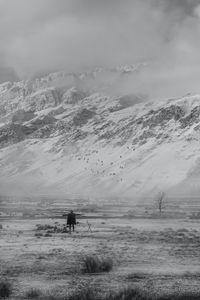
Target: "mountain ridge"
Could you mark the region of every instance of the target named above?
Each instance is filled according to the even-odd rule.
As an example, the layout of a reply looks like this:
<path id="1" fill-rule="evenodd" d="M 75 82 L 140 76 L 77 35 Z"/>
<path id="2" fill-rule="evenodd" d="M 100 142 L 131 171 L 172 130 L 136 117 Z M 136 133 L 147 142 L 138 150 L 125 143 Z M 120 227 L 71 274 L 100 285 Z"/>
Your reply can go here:
<path id="1" fill-rule="evenodd" d="M 25 194 L 29 192 L 55 194 L 76 193 L 88 196 L 116 196 L 137 198 L 148 195 L 154 195 L 161 191 L 178 195 L 184 190 L 186 194 L 198 193 L 198 179 L 200 175 L 200 154 L 199 143 L 200 121 L 200 95 L 188 95 L 181 98 L 169 99 L 158 101 L 149 101 L 142 96 L 133 94 L 116 96 L 106 95 L 101 91 L 91 89 L 83 84 L 74 85 L 69 74 L 53 73 L 43 78 L 13 83 L 4 83 L 0 85 L 0 187 L 3 193 L 11 193 L 11 186 L 14 193 L 20 192 Z M 84 83 L 88 74 L 83 74 Z"/>

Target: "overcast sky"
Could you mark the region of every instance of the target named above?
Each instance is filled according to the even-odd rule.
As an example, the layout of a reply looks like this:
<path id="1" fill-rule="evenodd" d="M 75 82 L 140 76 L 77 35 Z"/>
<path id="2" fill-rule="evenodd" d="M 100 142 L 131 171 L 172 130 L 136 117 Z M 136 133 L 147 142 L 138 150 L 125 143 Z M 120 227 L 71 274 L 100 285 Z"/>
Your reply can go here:
<path id="1" fill-rule="evenodd" d="M 155 64 L 149 84 L 155 84 L 155 78 L 165 82 L 172 77 L 179 80 L 180 86 L 188 80 L 188 88 L 195 85 L 200 78 L 199 66 L 200 62 L 200 0 L 0 0 L 0 65 L 12 65 L 21 76 L 29 76 L 41 71 L 59 69 L 74 70 L 96 66 L 111 66 L 142 61 L 149 61 Z M 150 75 L 143 74 L 143 80 Z"/>

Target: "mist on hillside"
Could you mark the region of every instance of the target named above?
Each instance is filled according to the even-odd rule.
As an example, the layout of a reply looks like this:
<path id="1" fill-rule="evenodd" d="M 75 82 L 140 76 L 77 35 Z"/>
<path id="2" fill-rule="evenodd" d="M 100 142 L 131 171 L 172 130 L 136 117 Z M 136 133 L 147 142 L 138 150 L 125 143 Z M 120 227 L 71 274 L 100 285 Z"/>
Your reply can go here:
<path id="1" fill-rule="evenodd" d="M 144 69 L 137 77 L 133 76 L 122 82 L 117 81 L 113 86 L 113 92 L 116 88 L 122 93 L 130 93 L 141 92 L 149 95 L 153 98 L 179 96 L 189 92 L 194 93 L 199 92 L 199 64 L 200 60 L 199 47 L 200 13 L 200 1 L 182 0 L 127 0 L 123 1 L 117 0 L 102 1 L 94 0 L 59 0 L 44 0 L 40 1 L 30 0 L 20 0 L 16 1 L 10 0 L 0 0 L 0 7 L 1 14 L 0 23 L 0 36 L 1 40 L 0 53 L 0 66 L 12 67 L 21 78 L 29 78 L 36 74 L 56 70 L 65 70 L 71 72 L 81 71 L 99 67 L 110 68 L 115 66 L 147 61 L 150 67 Z"/>

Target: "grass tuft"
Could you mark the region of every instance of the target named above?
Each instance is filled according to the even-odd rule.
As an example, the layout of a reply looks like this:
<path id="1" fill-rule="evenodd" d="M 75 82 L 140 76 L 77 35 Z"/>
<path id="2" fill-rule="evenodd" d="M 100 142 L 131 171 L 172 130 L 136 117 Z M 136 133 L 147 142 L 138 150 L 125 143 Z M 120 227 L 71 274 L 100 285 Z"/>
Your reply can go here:
<path id="1" fill-rule="evenodd" d="M 88 287 L 86 287 L 79 289 L 75 290 L 67 295 L 58 293 L 54 291 L 48 292 L 45 296 L 40 299 L 43 300 L 101 300 L 101 299 L 96 291 L 92 286 L 92 288 Z"/>
<path id="2" fill-rule="evenodd" d="M 113 262 L 111 258 L 101 258 L 97 256 L 87 256 L 82 259 L 81 269 L 82 273 L 93 273 L 108 272 L 112 270 L 113 266 Z"/>
<path id="3" fill-rule="evenodd" d="M 125 289 L 118 292 L 119 293 L 114 293 L 112 292 L 103 299 L 101 300 L 199 300 L 200 298 L 200 293 L 183 293 L 185 292 L 178 294 L 167 294 L 169 295 L 164 294 L 153 296 L 147 293 L 148 292 L 140 288 L 134 289 L 130 287 L 130 288 Z"/>
<path id="4" fill-rule="evenodd" d="M 33 288 L 31 289 L 26 292 L 26 299 L 38 299 L 40 298 L 42 294 L 41 290 Z"/>
<path id="5" fill-rule="evenodd" d="M 67 300 L 93 300 L 97 299 L 96 291 L 94 289 L 90 288 L 85 288 L 83 289 L 73 293 L 67 297 Z"/>
<path id="6" fill-rule="evenodd" d="M 117 293 L 113 292 L 111 292 L 103 299 L 106 300 L 153 300 L 153 299 L 149 297 L 146 293 L 146 292 L 141 289 L 125 288 L 127 289 L 122 290 Z"/>

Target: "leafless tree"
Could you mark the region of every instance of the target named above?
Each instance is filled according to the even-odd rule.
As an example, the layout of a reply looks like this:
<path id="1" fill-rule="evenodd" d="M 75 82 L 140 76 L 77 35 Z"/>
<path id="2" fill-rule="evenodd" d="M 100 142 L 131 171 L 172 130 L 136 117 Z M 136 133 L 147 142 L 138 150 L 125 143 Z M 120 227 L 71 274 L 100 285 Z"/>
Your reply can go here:
<path id="1" fill-rule="evenodd" d="M 161 215 L 164 208 L 165 193 L 164 192 L 160 192 L 158 195 L 157 200 L 157 207 L 159 211 L 160 215 Z"/>

